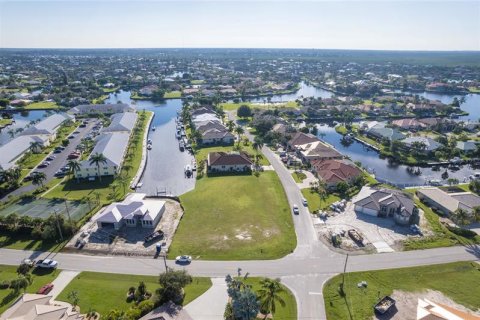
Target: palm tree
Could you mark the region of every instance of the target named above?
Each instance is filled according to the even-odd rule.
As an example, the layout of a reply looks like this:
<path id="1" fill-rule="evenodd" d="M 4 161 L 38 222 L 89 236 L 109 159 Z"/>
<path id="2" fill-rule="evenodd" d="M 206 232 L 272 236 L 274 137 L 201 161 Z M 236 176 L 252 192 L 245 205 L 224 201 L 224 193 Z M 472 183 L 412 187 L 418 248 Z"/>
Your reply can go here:
<path id="1" fill-rule="evenodd" d="M 326 200 L 328 196 L 327 191 L 327 187 L 324 181 L 323 180 L 319 180 L 317 188 L 317 192 L 320 198 L 320 207 L 321 209 L 321 204 Z"/>
<path id="2" fill-rule="evenodd" d="M 128 176 L 124 175 L 119 175 L 117 178 L 118 182 L 122 185 L 123 191 L 124 196 L 126 193 L 126 187 L 128 184 L 130 180 Z"/>
<path id="3" fill-rule="evenodd" d="M 226 125 L 229 131 L 232 132 L 234 129 L 235 125 L 234 121 L 230 120 L 228 121 L 227 121 Z"/>
<path id="4" fill-rule="evenodd" d="M 38 186 L 40 184 L 43 189 L 44 183 L 45 179 L 46 181 L 46 177 L 45 173 L 41 172 L 38 172 L 33 176 L 32 181 L 33 184 Z"/>
<path id="5" fill-rule="evenodd" d="M 80 163 L 76 160 L 72 160 L 74 159 L 67 161 L 67 165 L 69 168 L 69 175 L 73 175 L 78 171 L 82 168 L 81 167 Z"/>
<path id="6" fill-rule="evenodd" d="M 454 219 L 457 224 L 461 226 L 464 226 L 470 223 L 469 219 L 469 215 L 467 211 L 463 209 L 459 208 L 455 211 L 455 215 Z"/>
<path id="7" fill-rule="evenodd" d="M 90 157 L 90 165 L 91 165 L 95 164 L 97 168 L 97 172 L 99 177 L 100 182 L 101 180 L 100 166 L 101 164 L 105 164 L 107 163 L 107 159 L 106 158 L 103 154 L 97 153 L 96 153 Z"/>
<path id="8" fill-rule="evenodd" d="M 260 137 L 256 136 L 255 136 L 253 144 L 253 148 L 258 151 L 261 150 L 264 144 L 263 140 Z"/>
<path id="9" fill-rule="evenodd" d="M 241 135 L 245 132 L 244 131 L 243 127 L 239 126 L 238 125 L 235 129 L 235 132 L 238 136 L 238 144 L 240 144 L 241 139 Z"/>
<path id="10" fill-rule="evenodd" d="M 285 302 L 279 294 L 285 292 L 280 283 L 280 279 L 271 279 L 265 278 L 260 281 L 261 288 L 258 292 L 258 297 L 261 302 L 261 311 L 266 313 L 264 319 L 267 319 L 268 313 L 275 314 L 276 310 L 276 302 L 280 303 L 281 307 L 285 306 Z"/>
<path id="11" fill-rule="evenodd" d="M 34 142 L 30 142 L 29 150 L 33 153 L 35 153 L 39 151 L 41 149 L 42 145 L 41 143 L 37 141 L 32 141 Z"/>
<path id="12" fill-rule="evenodd" d="M 478 207 L 474 207 L 472 212 L 473 218 L 475 221 L 480 222 L 480 206 L 476 206 Z"/>

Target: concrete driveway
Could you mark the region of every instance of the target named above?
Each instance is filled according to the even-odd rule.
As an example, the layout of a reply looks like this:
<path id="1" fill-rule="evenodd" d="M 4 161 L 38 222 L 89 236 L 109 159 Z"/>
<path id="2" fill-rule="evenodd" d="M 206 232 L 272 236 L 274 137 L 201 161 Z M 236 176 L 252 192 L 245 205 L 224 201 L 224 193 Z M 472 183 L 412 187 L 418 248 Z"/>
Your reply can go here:
<path id="1" fill-rule="evenodd" d="M 55 286 L 49 294 L 53 296 L 52 297 L 54 300 L 66 287 L 80 272 L 78 271 L 66 270 L 62 270 L 58 276 L 51 283 Z"/>
<path id="2" fill-rule="evenodd" d="M 194 157 L 187 151 L 181 152 L 179 149 L 179 143 L 175 136 L 176 125 L 174 118 L 170 121 L 157 127 L 155 131 L 150 130 L 149 137 L 152 141 L 152 149 L 148 151 L 147 158 L 147 162 L 143 176 L 140 182 L 142 185 L 137 191 L 151 195 L 173 195 L 177 196 L 194 189 L 196 180 L 194 177 L 186 178 L 184 172 L 185 165 L 192 164 Z"/>
<path id="3" fill-rule="evenodd" d="M 228 301 L 227 286 L 224 278 L 212 278 L 212 287 L 210 288 L 202 295 L 185 306 L 184 308 L 194 320 L 223 320 L 224 318 L 225 307 Z"/>

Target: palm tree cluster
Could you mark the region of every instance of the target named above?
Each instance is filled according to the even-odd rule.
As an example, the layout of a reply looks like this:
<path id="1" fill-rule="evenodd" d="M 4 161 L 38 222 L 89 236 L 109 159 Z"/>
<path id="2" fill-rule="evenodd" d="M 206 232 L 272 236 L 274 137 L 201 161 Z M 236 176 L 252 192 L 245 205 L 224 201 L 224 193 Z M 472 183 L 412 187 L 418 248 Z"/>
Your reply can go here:
<path id="1" fill-rule="evenodd" d="M 283 307 L 285 306 L 285 302 L 281 295 L 285 291 L 280 282 L 280 279 L 273 279 L 265 278 L 260 281 L 261 288 L 255 293 L 250 285 L 246 284 L 245 281 L 248 276 L 248 272 L 242 280 L 233 278 L 229 275 L 226 276 L 227 290 L 230 301 L 226 308 L 224 317 L 228 320 L 249 320 L 256 319 L 259 312 L 263 313 L 264 319 L 268 319 L 269 315 L 274 316 L 276 312 L 278 304 Z"/>
<path id="2" fill-rule="evenodd" d="M 6 183 L 6 189 L 12 189 L 18 187 L 19 183 L 19 180 L 21 176 L 21 169 L 20 167 L 16 167 L 8 170 L 4 170 L 0 171 L 0 183 Z"/>

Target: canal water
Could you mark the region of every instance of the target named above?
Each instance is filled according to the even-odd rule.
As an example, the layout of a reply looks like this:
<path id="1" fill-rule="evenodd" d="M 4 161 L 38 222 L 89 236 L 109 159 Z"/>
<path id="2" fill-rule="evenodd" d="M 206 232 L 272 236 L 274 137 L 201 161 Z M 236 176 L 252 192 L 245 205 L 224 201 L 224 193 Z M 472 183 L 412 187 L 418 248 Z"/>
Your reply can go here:
<path id="1" fill-rule="evenodd" d="M 31 111 L 18 111 L 13 113 L 13 119 L 15 122 L 0 131 L 0 146 L 6 143 L 12 139 L 11 135 L 9 133 L 10 129 L 14 131 L 20 128 L 24 129 L 30 122 L 40 120 L 49 113 L 44 110 L 33 110 Z"/>
<path id="2" fill-rule="evenodd" d="M 342 136 L 335 131 L 333 127 L 322 124 L 319 127 L 319 137 L 335 147 L 339 151 L 354 161 L 360 161 L 365 168 L 374 174 L 379 180 L 400 186 L 422 185 L 426 184 L 428 180 L 441 180 L 441 174 L 447 170 L 449 178 L 457 178 L 461 182 L 466 181 L 470 175 L 477 171 L 468 165 L 462 166 L 460 170 L 454 171 L 443 168 L 439 171 L 434 171 L 430 168 L 421 168 L 421 175 L 415 175 L 408 173 L 406 165 L 397 165 L 393 164 L 387 159 L 381 159 L 376 151 L 371 150 L 360 143 L 354 142 L 348 145 L 342 144 Z M 130 92 L 122 91 L 116 95 L 111 94 L 106 101 L 108 103 L 116 103 L 119 101 L 127 103 L 135 103 L 137 110 L 146 109 L 154 112 L 155 116 L 153 124 L 157 127 L 167 124 L 175 118 L 177 111 L 181 110 L 182 104 L 181 99 L 171 99 L 167 100 L 163 103 L 157 103 L 142 100 L 134 101 L 130 100 Z M 300 97 L 319 97 L 326 98 L 330 97 L 334 94 L 324 89 L 317 88 L 302 82 L 298 91 L 292 94 L 278 95 L 273 96 L 271 102 L 292 101 Z M 465 117 L 467 119 L 478 120 L 480 117 L 480 95 L 471 94 L 466 96 L 466 102 L 460 107 L 464 110 L 471 114 Z M 420 95 L 430 99 L 439 100 L 445 103 L 451 103 L 455 95 L 442 95 L 425 92 Z M 264 102 L 267 98 L 262 97 L 250 100 L 253 102 Z"/>

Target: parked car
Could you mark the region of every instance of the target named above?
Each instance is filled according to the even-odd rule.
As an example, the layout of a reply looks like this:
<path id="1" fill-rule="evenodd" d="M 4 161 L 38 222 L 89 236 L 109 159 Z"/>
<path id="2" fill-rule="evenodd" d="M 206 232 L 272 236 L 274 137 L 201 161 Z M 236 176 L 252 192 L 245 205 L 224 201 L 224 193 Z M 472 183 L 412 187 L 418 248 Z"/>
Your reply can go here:
<path id="1" fill-rule="evenodd" d="M 302 204 L 306 207 L 308 207 L 308 203 L 306 199 L 304 198 L 302 198 Z"/>
<path id="2" fill-rule="evenodd" d="M 53 155 L 51 155 L 47 157 L 46 160 L 47 161 L 53 161 L 56 157 Z"/>
<path id="3" fill-rule="evenodd" d="M 294 204 L 293 207 L 293 213 L 297 215 L 299 214 L 299 210 L 298 205 Z"/>
<path id="4" fill-rule="evenodd" d="M 38 168 L 44 168 L 48 167 L 50 163 L 47 161 L 46 161 L 42 162 L 42 163 L 38 165 Z"/>
<path id="5" fill-rule="evenodd" d="M 69 159 L 76 159 L 80 157 L 80 154 L 78 153 L 71 153 L 66 157 Z"/>
<path id="6" fill-rule="evenodd" d="M 177 256 L 175 260 L 178 263 L 191 263 L 192 258 L 190 257 L 192 256 L 184 255 L 180 255 L 182 256 Z"/>
<path id="7" fill-rule="evenodd" d="M 58 262 L 54 260 L 48 259 L 44 259 L 42 260 L 38 260 L 36 264 L 36 267 L 40 268 L 51 269 L 56 269 L 58 265 Z"/>
<path id="8" fill-rule="evenodd" d="M 52 283 L 48 283 L 50 284 L 47 284 L 41 287 L 37 292 L 37 294 L 41 294 L 46 295 L 54 288 L 54 285 Z"/>
<path id="9" fill-rule="evenodd" d="M 33 267 L 35 264 L 35 260 L 33 260 L 26 258 L 27 259 L 23 259 L 21 263 L 22 266 L 24 264 L 30 266 L 28 267 Z"/>
<path id="10" fill-rule="evenodd" d="M 55 172 L 54 176 L 57 177 L 59 177 L 60 178 L 65 176 L 66 174 L 66 173 L 62 171 L 59 171 Z"/>

